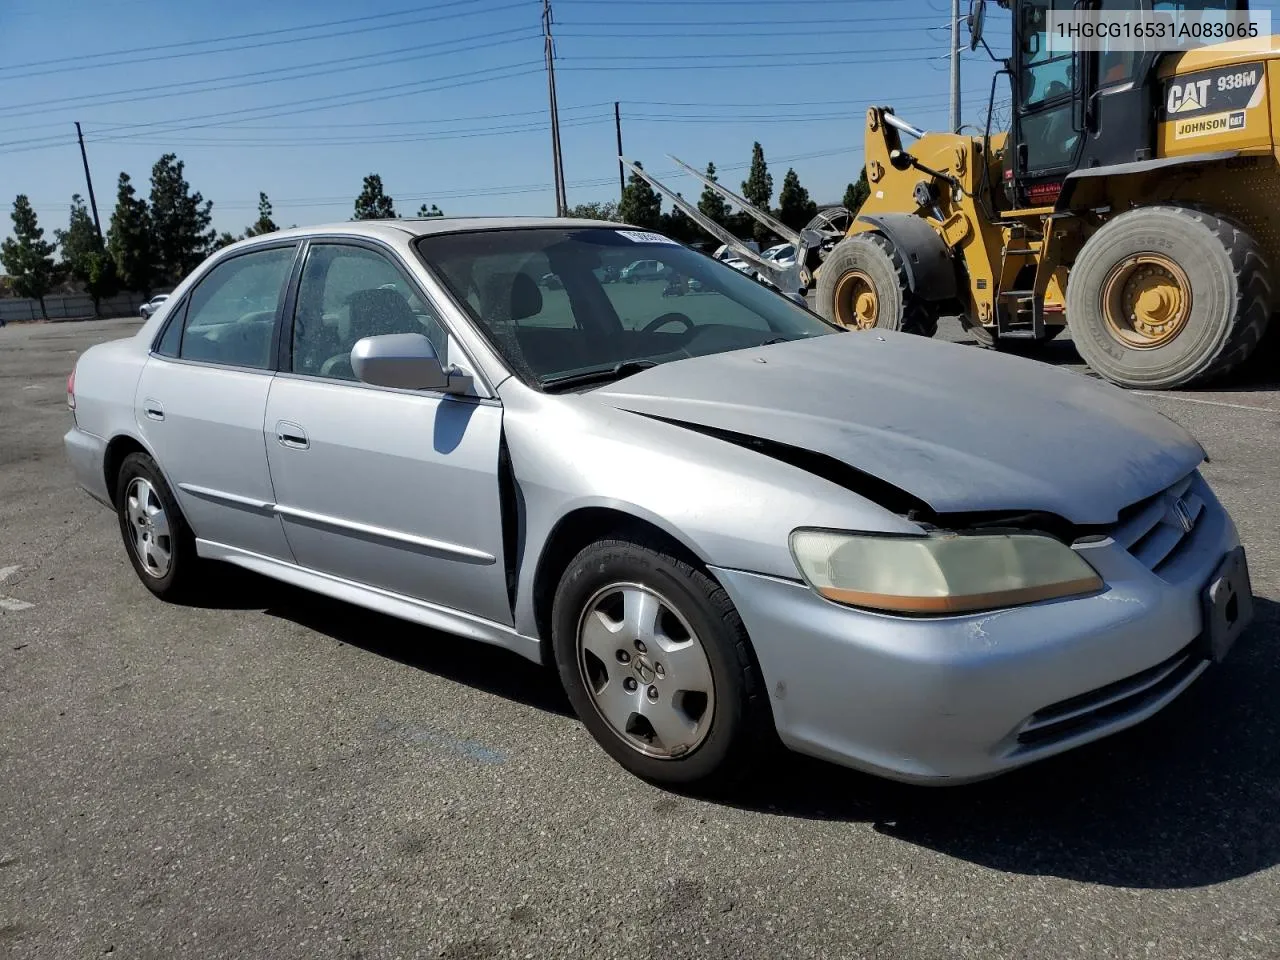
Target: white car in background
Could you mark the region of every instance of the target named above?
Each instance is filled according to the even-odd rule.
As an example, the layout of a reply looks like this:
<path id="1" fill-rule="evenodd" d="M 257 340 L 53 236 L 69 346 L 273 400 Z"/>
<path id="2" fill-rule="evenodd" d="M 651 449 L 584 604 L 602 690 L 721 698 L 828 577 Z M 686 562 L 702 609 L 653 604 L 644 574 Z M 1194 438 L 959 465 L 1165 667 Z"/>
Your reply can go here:
<path id="1" fill-rule="evenodd" d="M 761 255 L 762 259 L 776 263 L 781 268 L 789 268 L 795 266 L 796 252 L 794 244 L 780 244 L 765 250 Z M 756 270 L 753 274 L 757 280 L 769 286 L 774 286 L 766 276 Z"/>
<path id="2" fill-rule="evenodd" d="M 168 294 L 162 294 L 154 297 L 142 304 L 139 311 L 140 315 L 143 319 L 149 319 L 160 307 L 168 298 Z"/>

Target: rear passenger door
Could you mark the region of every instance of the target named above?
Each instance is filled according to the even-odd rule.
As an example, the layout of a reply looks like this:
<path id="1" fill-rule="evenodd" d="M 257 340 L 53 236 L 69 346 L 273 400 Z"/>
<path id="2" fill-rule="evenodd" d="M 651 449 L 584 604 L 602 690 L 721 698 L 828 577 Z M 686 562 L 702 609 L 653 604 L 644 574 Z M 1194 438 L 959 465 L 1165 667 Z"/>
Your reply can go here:
<path id="1" fill-rule="evenodd" d="M 291 558 L 280 520 L 274 513 L 274 498 L 267 465 L 263 428 L 267 397 L 273 373 L 281 310 L 297 252 L 296 242 L 255 249 L 224 260 L 212 268 L 174 309 L 144 368 L 135 400 L 138 427 L 156 456 L 196 537 L 279 559 Z"/>
<path id="2" fill-rule="evenodd" d="M 415 331 L 428 337 L 447 366 L 452 344 L 435 310 L 390 251 L 350 242 L 312 242 L 306 256 L 281 369 L 272 385 L 267 409 L 268 457 L 279 510 L 297 563 L 303 567 L 507 624 L 512 623 L 504 563 L 498 473 L 502 412 L 497 400 L 371 386 L 356 381 L 349 359 L 352 346 L 363 337 Z"/>

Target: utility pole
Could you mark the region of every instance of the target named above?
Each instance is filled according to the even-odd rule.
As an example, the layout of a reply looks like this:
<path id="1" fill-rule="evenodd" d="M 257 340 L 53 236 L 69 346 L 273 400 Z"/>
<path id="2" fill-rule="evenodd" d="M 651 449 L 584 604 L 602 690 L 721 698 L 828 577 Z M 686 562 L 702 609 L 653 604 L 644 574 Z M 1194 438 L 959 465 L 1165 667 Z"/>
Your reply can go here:
<path id="1" fill-rule="evenodd" d="M 620 118 L 620 105 L 616 100 L 614 104 L 616 137 L 617 143 L 617 152 L 619 159 L 620 193 L 620 203 L 625 191 L 625 170 L 622 159 L 623 153 L 622 136 Z"/>
<path id="2" fill-rule="evenodd" d="M 952 0 L 951 31 L 951 77 L 950 100 L 950 127 L 952 133 L 958 133 L 961 126 L 961 106 L 960 69 L 961 59 L 960 0 Z"/>
<path id="3" fill-rule="evenodd" d="M 100 222 L 85 146 L 80 123 L 75 122 L 79 144 L 86 180 L 89 198 L 95 226 L 99 241 L 102 242 L 102 234 Z"/>
<path id="4" fill-rule="evenodd" d="M 556 215 L 562 217 L 567 214 L 567 199 L 564 179 L 558 115 L 558 107 L 554 74 L 554 42 L 552 34 L 553 19 L 550 0 L 542 0 L 542 17 L 544 33 L 545 58 L 548 80 L 548 92 L 552 139 L 553 169 L 556 197 Z"/>

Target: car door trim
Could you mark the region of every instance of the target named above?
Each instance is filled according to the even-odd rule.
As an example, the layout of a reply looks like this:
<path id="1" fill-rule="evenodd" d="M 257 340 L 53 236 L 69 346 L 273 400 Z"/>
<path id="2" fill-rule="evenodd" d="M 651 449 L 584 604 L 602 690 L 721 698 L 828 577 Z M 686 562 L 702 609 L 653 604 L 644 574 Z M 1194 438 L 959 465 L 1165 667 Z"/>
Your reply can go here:
<path id="1" fill-rule="evenodd" d="M 285 518 L 305 523 L 331 528 L 372 538 L 402 544 L 417 550 L 472 564 L 489 566 L 497 563 L 497 558 L 487 552 L 453 543 L 418 536 L 315 512 L 277 504 L 274 508 L 276 513 Z"/>
<path id="2" fill-rule="evenodd" d="M 511 626 L 483 618 L 460 610 L 364 584 L 214 541 L 196 539 L 196 549 L 200 557 L 229 563 L 314 592 L 438 630 L 502 647 L 536 663 L 542 663 L 541 644 L 537 638 L 524 635 Z"/>
<path id="3" fill-rule="evenodd" d="M 190 483 L 179 483 L 177 487 L 184 492 L 194 496 L 260 512 L 273 512 L 276 508 L 276 504 Z"/>

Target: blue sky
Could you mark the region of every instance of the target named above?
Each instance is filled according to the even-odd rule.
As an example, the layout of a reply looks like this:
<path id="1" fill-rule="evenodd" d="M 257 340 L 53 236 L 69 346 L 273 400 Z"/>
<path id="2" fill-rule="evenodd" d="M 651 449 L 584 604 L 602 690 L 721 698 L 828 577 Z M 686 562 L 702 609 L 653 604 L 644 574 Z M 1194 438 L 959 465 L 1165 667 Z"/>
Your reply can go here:
<path id="1" fill-rule="evenodd" d="M 64 224 L 71 193 L 85 191 L 73 120 L 84 125 L 104 229 L 114 203 L 116 177 L 123 169 L 145 195 L 152 163 L 167 150 L 183 158 L 191 185 L 214 203 L 214 226 L 237 233 L 254 219 L 258 191 L 268 192 L 281 225 L 347 220 L 364 174 L 380 173 L 402 216 L 426 201 L 452 214 L 545 214 L 554 212 L 539 0 L 371 0 L 361 5 L 320 0 L 6 0 L 0 32 L 0 199 L 7 213 L 13 194 L 28 193 L 47 231 Z M 942 128 L 947 121 L 949 2 L 936 0 L 554 0 L 558 89 L 569 203 L 618 198 L 612 101 L 621 101 L 625 152 L 656 172 L 669 170 L 668 152 L 698 166 L 713 160 L 731 187 L 739 186 L 754 139 L 762 143 L 778 188 L 787 166 L 794 166 L 816 201 L 834 203 L 861 166 L 863 110 L 871 102 L 890 103 L 919 126 Z M 975 124 L 984 114 L 991 67 L 984 54 L 965 55 L 965 120 Z M 987 32 L 998 54 L 1008 51 L 1009 15 L 993 8 Z M 672 178 L 690 196 L 699 192 L 693 180 Z"/>

